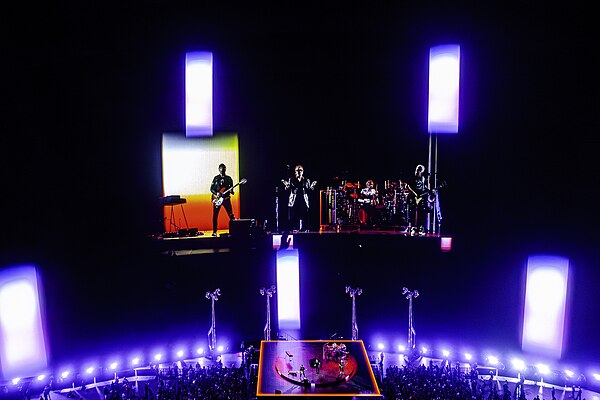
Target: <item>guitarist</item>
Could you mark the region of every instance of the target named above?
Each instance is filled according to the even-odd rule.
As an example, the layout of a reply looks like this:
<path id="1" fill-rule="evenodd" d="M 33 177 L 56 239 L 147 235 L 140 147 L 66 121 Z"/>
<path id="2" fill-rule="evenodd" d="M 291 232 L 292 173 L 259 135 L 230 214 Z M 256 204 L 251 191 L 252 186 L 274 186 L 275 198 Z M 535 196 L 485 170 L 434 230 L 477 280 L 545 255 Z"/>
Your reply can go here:
<path id="1" fill-rule="evenodd" d="M 211 184 L 210 189 L 214 200 L 223 197 L 222 203 L 213 207 L 213 219 L 212 217 L 213 231 L 212 236 L 217 236 L 218 216 L 222 205 L 224 207 L 230 219 L 231 220 L 235 219 L 232 208 L 230 197 L 235 192 L 232 190 L 223 195 L 224 192 L 233 187 L 233 180 L 230 176 L 226 175 L 226 168 L 225 164 L 221 163 L 218 168 L 220 173 L 214 177 Z"/>
<path id="2" fill-rule="evenodd" d="M 427 213 L 429 212 L 428 203 L 429 183 L 425 176 L 425 166 L 418 164 L 415 170 L 415 174 L 410 185 L 408 185 L 410 192 L 412 192 L 412 197 L 409 201 L 409 210 L 410 218 L 409 225 L 410 227 L 412 224 L 411 235 L 419 234 L 420 235 L 425 235 L 426 231 L 425 227 L 427 218 Z"/>

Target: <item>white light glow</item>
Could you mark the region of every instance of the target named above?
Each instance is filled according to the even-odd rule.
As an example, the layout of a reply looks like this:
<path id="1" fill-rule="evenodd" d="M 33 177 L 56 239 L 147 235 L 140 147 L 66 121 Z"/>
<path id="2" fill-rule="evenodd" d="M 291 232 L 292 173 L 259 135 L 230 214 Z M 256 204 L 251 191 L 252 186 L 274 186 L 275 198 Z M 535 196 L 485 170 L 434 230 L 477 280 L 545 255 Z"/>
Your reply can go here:
<path id="1" fill-rule="evenodd" d="M 200 348 L 197 348 L 196 352 L 198 353 L 196 354 L 202 354 L 204 353 L 204 349 L 202 347 L 198 347 Z"/>
<path id="2" fill-rule="evenodd" d="M 428 352 L 428 348 L 426 347 L 422 347 L 422 348 L 421 350 L 423 354 L 427 354 Z"/>
<path id="3" fill-rule="evenodd" d="M 548 365 L 543 364 L 539 363 L 541 364 L 537 364 L 536 367 L 538 370 L 538 372 L 544 375 L 548 374 L 550 371 L 550 369 Z"/>
<path id="4" fill-rule="evenodd" d="M 115 370 L 117 368 L 118 364 L 117 362 L 114 362 L 110 364 L 110 368 L 113 370 Z"/>
<path id="5" fill-rule="evenodd" d="M 459 97 L 460 59 L 460 46 L 453 44 L 433 47 L 430 50 L 429 75 L 429 99 L 428 132 L 433 133 L 458 133 Z"/>
<path id="6" fill-rule="evenodd" d="M 68 377 L 70 373 L 69 371 L 64 371 L 61 373 L 61 377 L 64 379 Z"/>
<path id="7" fill-rule="evenodd" d="M 597 380 L 600 380 L 600 374 L 598 373 L 593 373 L 593 377 Z"/>
<path id="8" fill-rule="evenodd" d="M 2 374 L 7 375 L 28 375 L 47 367 L 47 360 L 45 340 L 42 321 L 42 313 L 36 268 L 32 266 L 20 266 L 7 269 L 0 272 L 0 359 L 2 363 Z"/>
<path id="9" fill-rule="evenodd" d="M 444 357 L 448 357 L 450 355 L 450 351 L 445 349 L 441 351 L 443 352 L 442 353 Z"/>
<path id="10" fill-rule="evenodd" d="M 43 381 L 41 380 L 45 379 L 46 376 L 43 374 L 42 374 L 38 376 L 37 379 L 39 381 Z"/>
<path id="11" fill-rule="evenodd" d="M 136 357 L 132 359 L 132 365 L 136 366 L 137 365 L 141 362 L 140 361 L 139 357 Z"/>
<path id="12" fill-rule="evenodd" d="M 523 360 L 516 358 L 515 358 L 511 360 L 511 361 L 513 368 L 518 371 L 524 371 L 526 367 L 525 363 Z"/>
<path id="13" fill-rule="evenodd" d="M 224 346 L 220 345 L 217 347 L 217 351 L 219 352 L 223 352 L 224 350 Z"/>
<path id="14" fill-rule="evenodd" d="M 160 361 L 162 357 L 162 354 L 159 353 L 155 355 L 154 358 L 156 361 Z"/>
<path id="15" fill-rule="evenodd" d="M 296 248 L 291 250 L 281 250 L 277 252 L 277 290 L 278 316 L 279 328 L 295 330 L 300 329 L 301 324 L 300 317 L 300 289 L 299 266 L 299 254 Z"/>
<path id="16" fill-rule="evenodd" d="M 178 358 L 179 357 L 182 357 L 184 353 L 183 350 L 179 350 L 177 353 Z"/>
<path id="17" fill-rule="evenodd" d="M 491 355 L 487 357 L 489 364 L 495 366 L 499 364 L 499 361 L 497 357 L 492 355 Z"/>
<path id="18" fill-rule="evenodd" d="M 13 384 L 15 385 L 19 383 L 20 382 L 20 378 L 16 377 L 18 378 L 13 378 L 12 381 Z"/>
<path id="19" fill-rule="evenodd" d="M 574 372 L 570 370 L 564 370 L 564 371 L 567 376 L 567 377 L 572 378 L 574 376 Z"/>
<path id="20" fill-rule="evenodd" d="M 86 370 L 87 374 L 92 374 L 94 370 L 94 367 L 88 367 Z"/>
<path id="21" fill-rule="evenodd" d="M 468 353 L 465 353 L 464 356 L 467 361 L 470 361 L 472 359 L 472 355 Z"/>
<path id="22" fill-rule="evenodd" d="M 528 261 L 524 311 L 522 346 L 523 351 L 558 359 L 561 357 L 564 331 L 564 324 L 566 313 L 566 304 L 569 262 L 566 258 L 551 256 L 531 256 Z"/>
<path id="23" fill-rule="evenodd" d="M 383 350 L 385 347 L 383 343 L 378 343 L 377 346 L 378 350 Z"/>
<path id="24" fill-rule="evenodd" d="M 398 351 L 400 352 L 404 352 L 406 349 L 407 348 L 403 345 L 398 345 Z"/>
<path id="25" fill-rule="evenodd" d="M 186 57 L 185 86 L 186 94 L 186 136 L 190 137 L 195 136 L 213 136 L 213 56 L 211 52 L 187 52 Z"/>

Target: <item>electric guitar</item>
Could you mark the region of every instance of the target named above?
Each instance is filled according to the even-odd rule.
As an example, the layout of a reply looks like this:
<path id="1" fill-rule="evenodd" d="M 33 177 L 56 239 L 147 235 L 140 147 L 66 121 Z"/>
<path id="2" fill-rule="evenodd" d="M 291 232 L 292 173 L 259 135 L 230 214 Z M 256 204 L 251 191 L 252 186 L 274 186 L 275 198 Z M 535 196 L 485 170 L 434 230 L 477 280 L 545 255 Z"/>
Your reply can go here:
<path id="1" fill-rule="evenodd" d="M 423 198 L 428 197 L 431 195 L 435 198 L 436 195 L 438 190 L 445 187 L 446 186 L 446 182 L 444 181 L 438 185 L 437 189 L 427 190 L 420 195 L 420 196 L 415 193 L 413 189 L 409 187 L 410 191 L 414 194 L 415 198 L 415 204 L 418 205 Z"/>
<path id="2" fill-rule="evenodd" d="M 215 207 L 220 207 L 223 202 L 225 197 L 224 196 L 226 195 L 239 185 L 247 183 L 247 179 L 243 178 L 242 180 L 233 186 L 228 189 L 222 188 L 221 189 L 217 195 L 213 194 L 212 195 L 212 201 Z"/>

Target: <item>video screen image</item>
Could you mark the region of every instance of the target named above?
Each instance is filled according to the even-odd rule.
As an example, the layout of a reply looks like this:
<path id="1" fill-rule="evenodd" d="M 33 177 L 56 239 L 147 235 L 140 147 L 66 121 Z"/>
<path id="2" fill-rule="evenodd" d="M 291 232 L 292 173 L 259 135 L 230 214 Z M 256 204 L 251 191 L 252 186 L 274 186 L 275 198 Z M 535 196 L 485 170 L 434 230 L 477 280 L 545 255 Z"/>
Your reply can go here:
<path id="1" fill-rule="evenodd" d="M 260 354 L 257 396 L 376 396 L 380 395 L 364 345 L 362 341 L 341 340 L 337 341 L 310 340 L 306 341 L 262 341 Z"/>
<path id="2" fill-rule="evenodd" d="M 182 134 L 170 133 L 164 133 L 162 143 L 162 158 L 163 192 L 164 196 L 178 195 L 187 201 L 182 205 L 164 206 L 165 231 L 171 231 L 186 227 L 208 230 L 212 228 L 212 209 L 214 208 L 210 187 L 213 177 L 219 174 L 218 166 L 222 163 L 226 165 L 226 174 L 231 176 L 235 184 L 240 182 L 239 171 L 239 163 L 238 136 L 234 133 L 221 133 L 212 137 L 194 138 L 188 138 Z M 231 201 L 237 217 L 240 215 L 240 192 L 244 190 L 242 184 L 235 188 Z M 218 229 L 228 229 L 229 219 L 226 212 L 220 212 L 218 223 Z"/>

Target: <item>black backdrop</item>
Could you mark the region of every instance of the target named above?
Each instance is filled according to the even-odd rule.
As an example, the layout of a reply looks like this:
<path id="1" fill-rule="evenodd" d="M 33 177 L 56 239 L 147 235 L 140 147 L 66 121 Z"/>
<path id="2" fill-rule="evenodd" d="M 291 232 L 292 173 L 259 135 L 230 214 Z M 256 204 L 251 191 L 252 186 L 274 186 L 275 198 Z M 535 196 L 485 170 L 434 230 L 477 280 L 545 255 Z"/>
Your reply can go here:
<path id="1" fill-rule="evenodd" d="M 458 316 L 472 318 L 470 303 L 477 313 L 498 314 L 498 318 L 486 318 L 487 328 L 514 345 L 519 327 L 502 310 L 517 303 L 517 285 L 527 254 L 548 253 L 566 256 L 573 261 L 574 285 L 570 347 L 574 353 L 599 358 L 591 324 L 598 313 L 598 216 L 595 210 L 598 182 L 595 160 L 598 104 L 592 21 L 584 9 L 502 5 L 497 7 L 415 6 L 244 7 L 169 5 L 158 2 L 143 5 L 93 6 L 66 3 L 27 10 L 15 4 L 7 10 L 3 33 L 5 87 L 2 144 L 4 238 L 1 245 L 3 265 L 34 261 L 51 285 L 46 290 L 50 319 L 56 322 L 53 337 L 55 352 L 97 339 L 87 327 L 106 322 L 148 297 L 167 296 L 163 312 L 183 321 L 187 316 L 177 314 L 177 292 L 166 277 L 174 267 L 147 247 L 146 236 L 160 232 L 161 209 L 156 199 L 161 196 L 160 145 L 162 133 L 184 130 L 183 65 L 185 50 L 212 50 L 215 58 L 214 117 L 216 132 L 239 132 L 241 174 L 249 179 L 243 195 L 241 217 L 272 220 L 272 192 L 290 164 L 303 163 L 308 177 L 319 180 L 321 187 L 343 173 L 353 180 L 408 179 L 417 163 L 427 163 L 427 60 L 429 47 L 442 43 L 460 43 L 462 53 L 460 134 L 439 137 L 439 174 L 449 184 L 443 193 L 444 230 L 456 239 L 450 263 L 431 266 L 445 279 L 471 277 L 467 286 L 457 279 L 447 290 L 434 283 L 438 304 L 449 300 Z M 358 257 L 342 261 L 351 276 L 373 279 Z M 376 255 L 387 265 L 399 255 L 379 248 Z M 328 252 L 313 258 L 307 265 L 322 265 Z M 125 321 L 114 330 L 136 336 Z M 236 261 L 224 261 L 238 277 Z M 489 290 L 494 301 L 490 304 L 481 296 Z M 145 308 L 140 319 L 154 319 Z M 199 284 L 199 295 L 210 288 Z M 335 258 L 323 264 L 337 265 Z"/>

